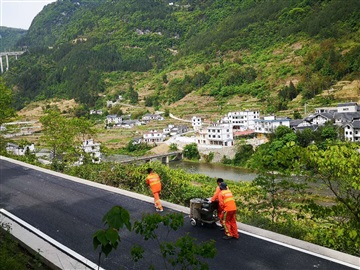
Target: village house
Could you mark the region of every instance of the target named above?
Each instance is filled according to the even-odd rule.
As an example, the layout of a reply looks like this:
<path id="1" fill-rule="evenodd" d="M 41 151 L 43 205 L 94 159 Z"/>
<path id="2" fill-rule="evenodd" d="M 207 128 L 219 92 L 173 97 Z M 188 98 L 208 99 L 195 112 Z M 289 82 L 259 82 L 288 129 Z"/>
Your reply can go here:
<path id="1" fill-rule="evenodd" d="M 6 147 L 6 151 L 11 154 L 21 156 L 23 156 L 27 153 L 25 152 L 34 153 L 35 151 L 35 147 L 33 143 L 29 145 L 24 145 L 26 146 L 20 147 L 19 145 L 12 143 L 7 143 Z"/>
<path id="2" fill-rule="evenodd" d="M 307 128 L 308 128 L 314 131 L 320 126 L 318 125 L 313 125 L 307 121 L 303 119 L 297 119 L 293 120 L 290 120 L 290 127 L 294 132 L 299 131 L 301 131 Z"/>
<path id="3" fill-rule="evenodd" d="M 100 148 L 101 144 L 99 143 L 95 143 L 93 139 L 87 139 L 89 140 L 84 140 L 81 146 L 81 147 L 85 153 L 90 154 L 93 163 L 100 163 L 101 161 L 101 155 Z M 83 158 L 84 157 L 80 158 L 80 164 L 82 164 L 82 160 Z"/>
<path id="4" fill-rule="evenodd" d="M 106 118 L 105 123 L 106 125 L 113 124 L 111 125 L 116 125 L 120 124 L 123 120 L 123 116 L 113 115 L 107 115 Z"/>
<path id="5" fill-rule="evenodd" d="M 304 118 L 304 122 L 308 122 L 311 125 L 320 125 L 320 126 L 325 124 L 325 123 L 329 121 L 333 121 L 334 120 L 334 116 L 332 113 L 326 112 L 322 112 L 324 113 L 318 113 L 312 114 Z"/>
<path id="6" fill-rule="evenodd" d="M 343 126 L 344 131 L 344 135 L 345 139 L 346 140 L 354 142 L 360 142 L 360 120 L 354 120 L 350 123 L 348 123 Z"/>
<path id="7" fill-rule="evenodd" d="M 143 139 L 142 137 L 135 137 L 137 138 L 133 138 L 131 141 L 133 145 L 140 145 L 138 144 L 142 143 Z"/>
<path id="8" fill-rule="evenodd" d="M 360 106 L 355 102 L 348 102 L 346 103 L 340 103 L 335 107 L 323 107 L 317 108 L 315 109 L 315 113 L 325 113 L 323 112 L 332 113 L 342 113 L 359 112 L 360 110 Z"/>
<path id="9" fill-rule="evenodd" d="M 163 142 L 165 140 L 166 136 L 166 135 L 161 132 L 159 132 L 156 130 L 152 130 L 143 134 L 143 141 L 146 143 L 152 143 Z"/>
<path id="10" fill-rule="evenodd" d="M 182 134 L 186 132 L 188 132 L 188 127 L 185 125 L 178 125 L 176 126 L 172 124 L 170 124 L 165 128 L 163 130 L 163 134 L 173 136 L 180 134 Z"/>
<path id="11" fill-rule="evenodd" d="M 226 116 L 222 118 L 221 122 L 231 124 L 234 130 L 247 130 L 249 129 L 254 130 L 255 128 L 255 121 L 256 119 L 260 119 L 260 112 L 256 110 L 257 111 L 244 110 L 246 111 L 230 112 L 226 115 Z"/>
<path id="12" fill-rule="evenodd" d="M 202 129 L 199 130 L 196 138 L 196 142 L 200 145 L 219 146 L 223 147 L 232 146 L 234 145 L 233 133 L 232 126 L 229 124 L 212 124 L 206 128 Z"/>
<path id="13" fill-rule="evenodd" d="M 355 120 L 359 120 L 360 118 L 360 112 L 349 112 L 345 113 L 336 113 L 334 114 L 335 124 L 338 126 L 342 126 L 348 123 L 350 123 Z"/>
<path id="14" fill-rule="evenodd" d="M 159 114 L 145 114 L 142 118 L 141 120 L 147 122 L 154 120 L 158 120 L 161 121 L 165 119 Z"/>
<path id="15" fill-rule="evenodd" d="M 194 130 L 198 130 L 201 129 L 202 125 L 202 121 L 201 117 L 193 116 L 192 119 L 192 126 Z"/>
<path id="16" fill-rule="evenodd" d="M 138 120 L 124 120 L 119 124 L 118 125 L 119 127 L 124 128 L 130 128 L 144 124 L 144 123 Z"/>
<path id="17" fill-rule="evenodd" d="M 275 131 L 277 127 L 282 126 L 286 126 L 290 128 L 290 118 L 279 118 L 275 116 L 266 116 L 264 117 L 259 119 L 255 119 L 255 133 L 262 134 L 267 134 L 272 133 Z"/>

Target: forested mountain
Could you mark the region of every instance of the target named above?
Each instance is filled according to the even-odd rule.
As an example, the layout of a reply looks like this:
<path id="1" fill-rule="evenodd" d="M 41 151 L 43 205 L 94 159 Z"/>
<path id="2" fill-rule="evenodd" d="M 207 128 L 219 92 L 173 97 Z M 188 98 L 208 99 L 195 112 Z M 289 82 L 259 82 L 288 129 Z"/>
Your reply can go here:
<path id="1" fill-rule="evenodd" d="M 16 46 L 16 45 L 19 40 L 20 39 L 26 35 L 27 31 L 27 30 L 13 28 L 3 27 L 5 26 L 0 26 L 0 52 L 2 52 L 18 50 L 23 49 Z"/>
<path id="2" fill-rule="evenodd" d="M 87 106 L 101 107 L 103 103 L 100 93 L 115 95 L 122 94 L 136 104 L 139 93 L 147 98 L 143 101 L 148 106 L 161 106 L 176 102 L 190 93 L 202 96 L 210 96 L 218 100 L 226 100 L 236 96 L 256 100 L 270 112 L 287 109 L 290 103 L 297 98 L 303 102 L 314 97 L 340 80 L 355 80 L 360 78 L 360 6 L 358 0 L 327 0 L 185 0 L 177 1 L 149 0 L 59 0 L 46 6 L 34 20 L 26 36 L 18 42 L 17 46 L 26 46 L 30 49 L 3 75 L 8 84 L 14 88 L 18 109 L 31 101 L 54 97 L 73 98 Z"/>

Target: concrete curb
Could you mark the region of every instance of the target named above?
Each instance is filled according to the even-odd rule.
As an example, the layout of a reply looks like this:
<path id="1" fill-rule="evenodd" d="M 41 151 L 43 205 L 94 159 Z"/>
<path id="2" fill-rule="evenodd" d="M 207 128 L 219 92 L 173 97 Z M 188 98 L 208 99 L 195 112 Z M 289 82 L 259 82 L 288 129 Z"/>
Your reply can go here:
<path id="1" fill-rule="evenodd" d="M 258 238 L 268 241 L 309 254 L 322 258 L 356 269 L 360 270 L 360 257 L 354 256 L 327 248 L 307 242 L 269 231 L 238 222 L 237 224 L 240 232 Z M 2 159 L 23 166 L 50 174 L 56 176 L 87 185 L 134 198 L 147 202 L 153 203 L 153 198 L 151 197 L 113 187 L 71 176 L 45 169 L 29 164 L 23 162 L 0 156 L 0 160 Z M 188 215 L 190 212 L 190 208 L 163 201 L 162 204 L 165 207 Z"/>

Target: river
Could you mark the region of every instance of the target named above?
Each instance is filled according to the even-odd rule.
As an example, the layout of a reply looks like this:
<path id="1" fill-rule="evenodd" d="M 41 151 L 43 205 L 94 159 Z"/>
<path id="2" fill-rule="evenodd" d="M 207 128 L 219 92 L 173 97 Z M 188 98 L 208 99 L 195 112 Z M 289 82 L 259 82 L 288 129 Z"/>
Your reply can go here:
<path id="1" fill-rule="evenodd" d="M 241 181 L 247 181 L 251 182 L 256 176 L 256 174 L 241 168 L 231 167 L 219 164 L 206 163 L 202 163 L 192 162 L 182 160 L 180 161 L 171 161 L 168 166 L 173 169 L 183 169 L 189 173 L 194 174 L 202 174 L 214 178 L 223 178 L 224 180 Z M 113 155 L 103 158 L 104 161 L 119 161 L 130 158 L 132 157 L 125 155 Z"/>
<path id="2" fill-rule="evenodd" d="M 184 161 L 173 161 L 169 163 L 169 167 L 175 169 L 179 169 L 179 168 L 183 169 L 188 172 L 194 174 L 202 174 L 214 178 L 223 178 L 224 180 L 241 181 L 247 181 L 251 182 L 256 176 L 256 174 L 240 168 L 230 167 L 223 165 L 219 164 L 205 163 L 200 163 Z"/>

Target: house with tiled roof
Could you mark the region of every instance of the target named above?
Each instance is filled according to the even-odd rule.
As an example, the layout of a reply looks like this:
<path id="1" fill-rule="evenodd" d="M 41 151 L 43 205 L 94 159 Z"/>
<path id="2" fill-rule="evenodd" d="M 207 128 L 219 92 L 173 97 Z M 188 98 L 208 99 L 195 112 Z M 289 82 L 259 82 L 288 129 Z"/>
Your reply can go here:
<path id="1" fill-rule="evenodd" d="M 285 118 L 273 116 L 266 116 L 259 119 L 255 119 L 255 133 L 262 134 L 268 134 L 273 133 L 276 129 L 277 127 L 282 126 L 286 126 L 290 128 L 290 118 Z"/>
<path id="2" fill-rule="evenodd" d="M 323 125 L 327 122 L 329 121 L 333 121 L 334 119 L 334 115 L 333 113 L 325 112 L 323 113 L 318 113 L 312 114 L 304 118 L 304 121 L 308 122 L 311 125 Z"/>
<path id="3" fill-rule="evenodd" d="M 360 120 L 354 120 L 350 123 L 348 123 L 343 126 L 345 140 L 356 142 L 360 142 Z"/>
<path id="4" fill-rule="evenodd" d="M 335 124 L 339 126 L 342 126 L 347 123 L 351 123 L 354 120 L 359 120 L 360 118 L 360 112 L 345 112 L 347 113 L 341 112 L 343 113 L 335 113 L 334 116 Z"/>

